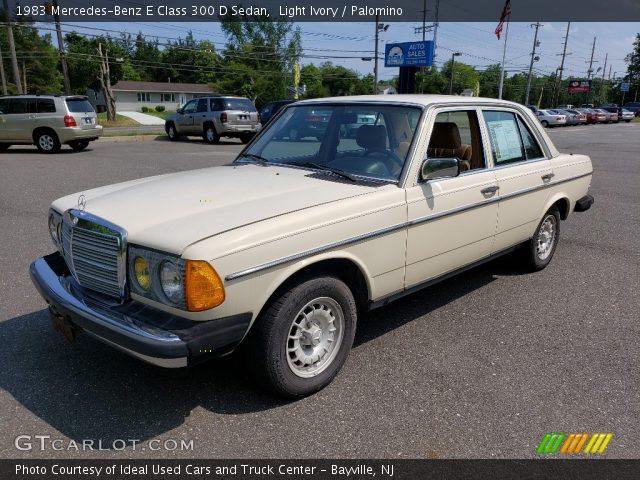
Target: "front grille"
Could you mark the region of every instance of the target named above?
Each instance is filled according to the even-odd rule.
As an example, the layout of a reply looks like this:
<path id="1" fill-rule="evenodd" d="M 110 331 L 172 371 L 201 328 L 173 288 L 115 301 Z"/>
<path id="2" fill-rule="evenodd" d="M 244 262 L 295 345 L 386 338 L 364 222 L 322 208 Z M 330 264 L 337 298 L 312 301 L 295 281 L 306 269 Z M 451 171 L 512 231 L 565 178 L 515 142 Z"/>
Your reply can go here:
<path id="1" fill-rule="evenodd" d="M 65 216 L 62 227 L 62 248 L 64 258 L 73 276 L 82 287 L 116 298 L 122 298 L 124 289 L 124 248 L 124 235 L 99 219 L 83 212 L 69 211 Z"/>

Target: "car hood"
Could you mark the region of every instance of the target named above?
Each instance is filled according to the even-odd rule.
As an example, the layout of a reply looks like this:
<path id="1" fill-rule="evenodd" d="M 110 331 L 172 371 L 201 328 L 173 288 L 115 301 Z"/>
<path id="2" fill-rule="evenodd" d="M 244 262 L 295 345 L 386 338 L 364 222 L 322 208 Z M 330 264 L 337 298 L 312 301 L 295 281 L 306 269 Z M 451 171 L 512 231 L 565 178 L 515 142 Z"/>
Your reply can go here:
<path id="1" fill-rule="evenodd" d="M 216 167 L 148 178 L 94 189 L 67 196 L 55 201 L 52 206 L 58 211 L 63 212 L 71 208 L 78 208 L 80 194 L 85 196 L 86 204 L 85 211 L 126 229 L 129 243 L 139 244 L 179 255 L 189 245 L 217 234 L 277 216 L 371 192 L 379 186 L 347 183 L 336 177 L 301 169 L 275 166 L 264 167 L 252 164 L 239 165 Z"/>

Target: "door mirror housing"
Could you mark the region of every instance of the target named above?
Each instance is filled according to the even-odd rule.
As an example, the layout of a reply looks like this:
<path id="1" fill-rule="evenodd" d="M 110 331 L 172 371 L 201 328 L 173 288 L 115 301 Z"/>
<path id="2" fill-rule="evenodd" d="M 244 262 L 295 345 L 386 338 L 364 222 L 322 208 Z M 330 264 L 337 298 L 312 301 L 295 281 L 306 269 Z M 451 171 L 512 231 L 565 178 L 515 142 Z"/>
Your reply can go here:
<path id="1" fill-rule="evenodd" d="M 460 172 L 460 160 L 455 157 L 449 157 L 445 158 L 433 158 L 425 160 L 422 165 L 420 175 L 420 179 L 425 182 L 431 180 L 442 178 L 448 178 L 457 177 Z"/>
<path id="2" fill-rule="evenodd" d="M 183 114 L 183 108 L 179 108 L 175 111 L 179 114 Z"/>

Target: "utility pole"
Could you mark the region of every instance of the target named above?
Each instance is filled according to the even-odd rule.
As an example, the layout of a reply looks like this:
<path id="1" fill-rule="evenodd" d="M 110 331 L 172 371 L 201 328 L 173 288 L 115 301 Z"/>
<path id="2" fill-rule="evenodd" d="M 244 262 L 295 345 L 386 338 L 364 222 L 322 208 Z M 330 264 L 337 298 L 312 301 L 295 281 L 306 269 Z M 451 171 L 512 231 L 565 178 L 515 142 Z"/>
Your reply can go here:
<path id="1" fill-rule="evenodd" d="M 455 58 L 456 56 L 460 56 L 463 54 L 459 52 L 453 52 L 452 54 L 451 65 L 450 86 L 449 91 L 449 95 L 452 95 L 453 93 L 454 70 L 455 62 Z"/>
<path id="2" fill-rule="evenodd" d="M 558 96 L 555 102 L 552 103 L 557 103 L 557 100 L 559 100 L 560 94 L 560 90 L 562 86 L 562 78 L 566 53 L 567 46 L 570 27 L 571 22 L 568 22 L 566 32 L 562 56 L 561 65 L 559 69 L 558 88 L 557 92 Z"/>
<path id="3" fill-rule="evenodd" d="M 378 55 L 379 45 L 378 47 L 379 39 L 379 15 L 377 14 L 375 18 L 375 34 L 374 63 L 374 95 L 377 95 L 378 91 Z"/>
<path id="4" fill-rule="evenodd" d="M 3 95 L 7 95 L 8 91 L 7 92 L 7 87 L 4 68 L 2 53 L 1 48 L 0 49 L 0 79 L 1 79 Z"/>
<path id="5" fill-rule="evenodd" d="M 591 55 L 589 63 L 589 68 L 587 72 L 588 74 L 588 80 L 591 80 L 591 76 L 593 72 L 592 67 L 594 61 L 593 59 L 595 50 L 596 40 L 597 37 L 594 37 Z M 591 86 L 588 92 L 587 90 L 586 99 L 587 97 L 587 102 L 588 104 L 591 96 Z"/>
<path id="6" fill-rule="evenodd" d="M 603 100 L 606 102 L 607 98 L 606 100 L 604 93 L 605 93 L 605 80 L 606 70 L 608 59 L 608 53 L 607 51 L 605 58 L 604 66 L 603 71 L 601 85 L 601 100 Z"/>
<path id="7" fill-rule="evenodd" d="M 58 5 L 57 0 L 52 0 L 53 12 L 58 43 L 59 53 L 63 76 L 64 87 L 66 96 L 71 94 L 71 89 L 69 76 L 68 65 L 66 59 L 65 48 L 61 28 L 60 21 L 60 17 L 58 11 Z"/>
<path id="8" fill-rule="evenodd" d="M 11 14 L 8 5 L 8 0 L 3 0 L 3 5 L 5 13 L 5 19 L 7 26 L 7 32 L 8 44 L 11 56 L 11 60 L 13 72 L 14 81 L 16 88 L 17 92 L 19 95 L 23 94 L 20 76 L 15 47 L 15 42 L 11 22 Z"/>
<path id="9" fill-rule="evenodd" d="M 503 95 L 503 91 L 505 72 L 505 67 L 507 44 L 508 36 L 510 20 L 510 16 L 511 12 L 509 11 L 506 22 L 506 27 L 504 44 L 502 61 L 501 68 L 501 73 L 499 85 L 499 89 L 498 98 L 502 99 Z"/>
<path id="10" fill-rule="evenodd" d="M 535 26 L 535 32 L 534 36 L 533 49 L 531 55 L 530 68 L 529 66 L 528 78 L 525 97 L 525 105 L 529 105 L 529 99 L 531 83 L 533 65 L 536 60 L 535 59 L 536 48 L 538 45 L 537 37 L 539 28 L 542 25 L 537 21 L 534 26 Z"/>
<path id="11" fill-rule="evenodd" d="M 27 84 L 26 67 L 24 59 L 22 63 L 23 83 L 23 91 L 26 95 L 28 93 Z"/>

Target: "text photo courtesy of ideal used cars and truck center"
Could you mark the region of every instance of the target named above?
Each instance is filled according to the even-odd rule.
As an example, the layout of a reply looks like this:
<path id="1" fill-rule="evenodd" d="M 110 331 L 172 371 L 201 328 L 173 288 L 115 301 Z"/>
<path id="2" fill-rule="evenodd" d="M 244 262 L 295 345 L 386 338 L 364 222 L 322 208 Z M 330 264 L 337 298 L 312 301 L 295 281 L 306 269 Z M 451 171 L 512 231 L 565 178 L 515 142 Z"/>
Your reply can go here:
<path id="1" fill-rule="evenodd" d="M 640 467 L 639 316 L 640 5 L 637 1 L 413 0 L 298 1 L 4 0 L 0 8 L 0 239 L 2 243 L 0 283 L 0 480 L 171 479 L 575 478 L 636 479 Z"/>

